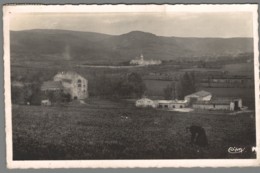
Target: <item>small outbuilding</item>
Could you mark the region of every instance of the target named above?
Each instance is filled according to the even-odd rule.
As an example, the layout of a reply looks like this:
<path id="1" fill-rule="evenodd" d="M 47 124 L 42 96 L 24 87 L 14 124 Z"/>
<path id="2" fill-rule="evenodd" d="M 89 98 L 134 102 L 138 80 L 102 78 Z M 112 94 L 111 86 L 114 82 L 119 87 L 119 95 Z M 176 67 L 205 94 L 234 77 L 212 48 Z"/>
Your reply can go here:
<path id="1" fill-rule="evenodd" d="M 50 106 L 51 105 L 51 101 L 48 99 L 44 100 L 42 100 L 41 103 L 42 106 Z"/>
<path id="2" fill-rule="evenodd" d="M 142 99 L 137 100 L 135 104 L 137 108 L 138 107 L 142 107 L 145 108 L 146 107 L 150 107 L 155 108 L 156 107 L 154 101 L 150 99 L 146 98 L 142 98 Z"/>

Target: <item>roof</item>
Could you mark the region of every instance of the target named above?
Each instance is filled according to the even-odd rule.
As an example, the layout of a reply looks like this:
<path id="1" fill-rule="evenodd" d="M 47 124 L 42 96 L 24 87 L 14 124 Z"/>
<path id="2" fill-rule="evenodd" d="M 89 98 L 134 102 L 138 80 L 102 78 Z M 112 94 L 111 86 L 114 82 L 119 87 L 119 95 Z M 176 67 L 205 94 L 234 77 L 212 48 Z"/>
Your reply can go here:
<path id="1" fill-rule="evenodd" d="M 153 101 L 151 99 L 145 98 L 141 98 L 141 99 L 136 100 L 138 101 Z"/>
<path id="2" fill-rule="evenodd" d="M 54 77 L 54 78 L 57 77 L 63 80 L 65 79 L 64 83 L 65 82 L 71 83 L 72 81 L 74 79 L 78 77 L 80 77 L 86 80 L 86 78 L 74 71 L 60 71 L 62 72 L 58 72 Z M 67 78 L 67 82 L 66 80 Z M 71 81 L 69 81 L 70 79 Z"/>
<path id="3" fill-rule="evenodd" d="M 72 83 L 72 79 L 68 79 L 64 78 L 63 80 L 62 78 L 62 81 L 68 83 Z"/>
<path id="4" fill-rule="evenodd" d="M 187 100 L 158 100 L 158 103 L 165 104 L 180 104 L 187 103 Z"/>
<path id="5" fill-rule="evenodd" d="M 192 94 L 186 96 L 190 96 L 194 95 L 199 97 L 203 97 L 207 96 L 212 95 L 211 93 L 203 90 L 196 92 Z"/>
<path id="6" fill-rule="evenodd" d="M 60 81 L 47 81 L 43 83 L 41 87 L 41 90 L 52 90 L 63 89 L 63 87 Z"/>
<path id="7" fill-rule="evenodd" d="M 158 100 L 158 103 L 167 104 L 171 103 L 171 100 Z"/>

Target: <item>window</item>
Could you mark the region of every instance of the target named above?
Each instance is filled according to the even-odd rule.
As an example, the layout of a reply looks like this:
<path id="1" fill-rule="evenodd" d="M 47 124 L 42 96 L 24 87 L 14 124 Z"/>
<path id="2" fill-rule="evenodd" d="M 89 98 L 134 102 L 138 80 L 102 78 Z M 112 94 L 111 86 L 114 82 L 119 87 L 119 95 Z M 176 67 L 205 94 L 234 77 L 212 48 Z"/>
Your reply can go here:
<path id="1" fill-rule="evenodd" d="M 165 108 L 168 108 L 168 105 L 164 105 Z"/>
<path id="2" fill-rule="evenodd" d="M 182 104 L 181 106 L 180 104 L 180 108 L 183 108 Z"/>
<path id="3" fill-rule="evenodd" d="M 172 108 L 175 108 L 175 105 L 173 105 Z"/>
<path id="4" fill-rule="evenodd" d="M 82 86 L 82 82 L 79 78 L 77 82 L 78 83 L 78 87 L 81 87 Z"/>

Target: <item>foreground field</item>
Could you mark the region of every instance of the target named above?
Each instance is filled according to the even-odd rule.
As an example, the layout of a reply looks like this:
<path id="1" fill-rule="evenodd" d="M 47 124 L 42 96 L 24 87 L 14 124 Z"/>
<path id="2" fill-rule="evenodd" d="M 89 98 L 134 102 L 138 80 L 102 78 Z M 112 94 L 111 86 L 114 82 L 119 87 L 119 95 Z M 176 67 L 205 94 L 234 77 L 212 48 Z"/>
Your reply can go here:
<path id="1" fill-rule="evenodd" d="M 90 101 L 85 104 L 74 104 L 63 106 L 44 107 L 38 106 L 23 106 L 13 105 L 13 144 L 14 160 L 46 160 L 50 159 L 54 160 L 87 159 L 182 159 L 205 158 L 251 158 L 256 156 L 249 149 L 255 145 L 255 120 L 253 113 L 247 113 L 235 115 L 219 114 L 207 113 L 209 114 L 187 113 L 179 113 L 162 111 L 158 111 L 150 109 L 137 109 L 128 104 L 116 102 L 104 101 L 100 102 L 96 101 Z M 185 131 L 185 127 L 193 124 L 197 124 L 204 127 L 208 136 L 209 148 L 198 148 L 189 144 L 190 140 L 190 134 Z M 249 150 L 239 154 L 232 154 L 228 153 L 228 147 L 245 147 Z"/>

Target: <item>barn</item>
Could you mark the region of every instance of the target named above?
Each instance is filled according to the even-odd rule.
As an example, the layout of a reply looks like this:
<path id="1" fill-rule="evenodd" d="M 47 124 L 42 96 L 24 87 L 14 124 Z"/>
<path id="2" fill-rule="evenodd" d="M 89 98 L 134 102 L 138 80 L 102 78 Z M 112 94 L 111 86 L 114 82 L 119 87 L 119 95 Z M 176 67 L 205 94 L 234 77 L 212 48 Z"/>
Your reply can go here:
<path id="1" fill-rule="evenodd" d="M 71 99 L 84 99 L 88 97 L 88 81 L 82 76 L 75 72 L 69 71 L 67 72 L 60 72 L 54 76 L 54 82 L 61 82 L 62 85 L 65 93 L 69 93 L 71 95 Z"/>
<path id="2" fill-rule="evenodd" d="M 142 108 L 147 107 L 151 107 L 155 108 L 156 107 L 154 101 L 150 99 L 146 98 L 142 98 L 142 99 L 137 100 L 135 104 L 137 108 L 138 107 L 144 107 Z"/>
<path id="3" fill-rule="evenodd" d="M 186 100 L 188 102 L 192 105 L 194 102 L 199 101 L 210 101 L 212 97 L 212 94 L 209 92 L 202 90 L 197 92 L 196 92 L 192 94 L 185 96 L 184 100 Z"/>

